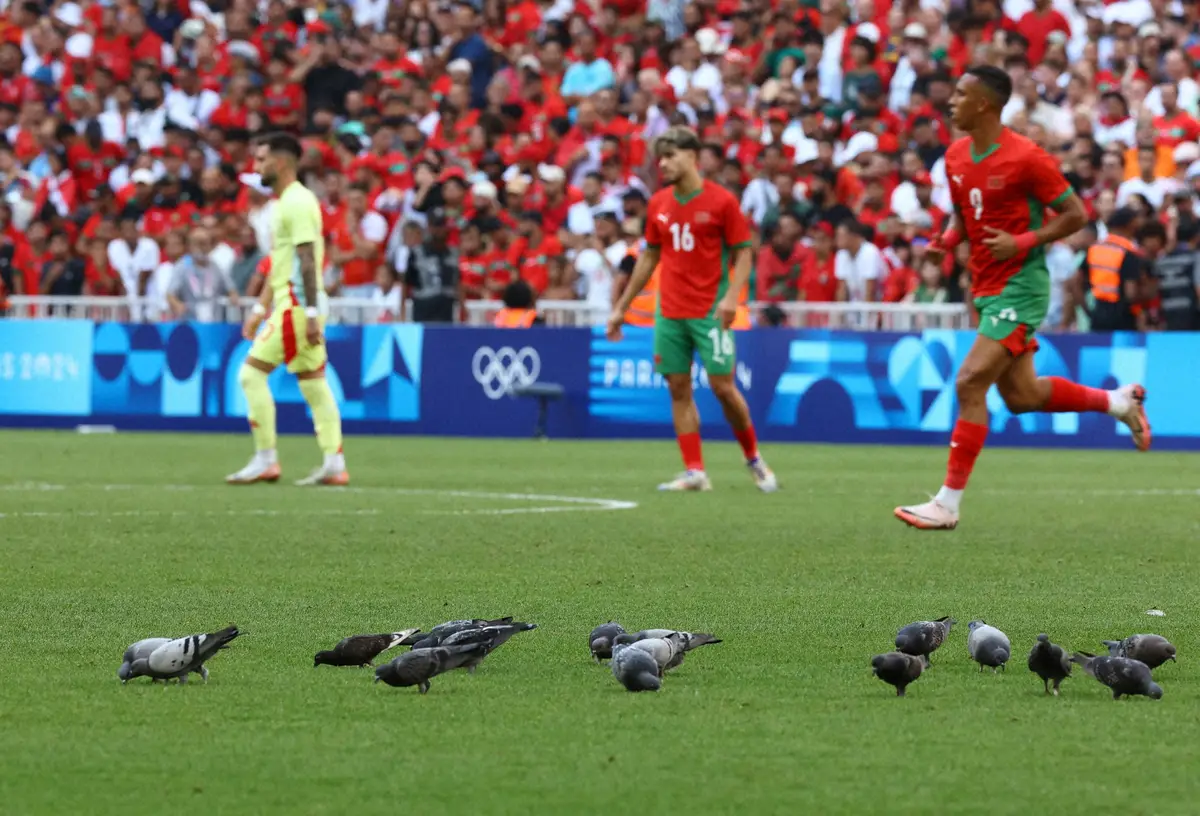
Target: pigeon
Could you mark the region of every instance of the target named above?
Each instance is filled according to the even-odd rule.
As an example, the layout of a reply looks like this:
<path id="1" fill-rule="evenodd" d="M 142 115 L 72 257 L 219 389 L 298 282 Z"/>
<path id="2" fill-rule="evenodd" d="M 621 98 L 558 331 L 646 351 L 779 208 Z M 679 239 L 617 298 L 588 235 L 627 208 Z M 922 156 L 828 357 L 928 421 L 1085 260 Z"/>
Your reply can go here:
<path id="1" fill-rule="evenodd" d="M 1176 663 L 1176 648 L 1166 639 L 1156 634 L 1134 634 L 1121 641 L 1101 641 L 1109 650 L 1110 656 L 1131 658 L 1146 664 L 1151 670 L 1160 666 L 1168 660 Z"/>
<path id="2" fill-rule="evenodd" d="M 145 638 L 132 644 L 124 652 L 121 665 L 118 671 L 118 677 L 123 684 L 136 677 L 142 676 L 142 672 L 135 673 L 132 665 L 135 661 L 147 659 L 152 652 L 161 645 L 168 643 L 170 638 Z M 207 680 L 207 671 L 201 667 L 202 677 Z M 139 667 L 145 668 L 145 663 L 139 663 Z M 155 678 L 152 682 L 159 682 Z"/>
<path id="3" fill-rule="evenodd" d="M 612 657 L 612 641 L 617 635 L 625 634 L 625 629 L 618 623 L 610 621 L 594 628 L 589 636 L 589 648 L 594 659 L 597 663 Z"/>
<path id="4" fill-rule="evenodd" d="M 721 643 L 721 639 L 711 634 L 703 633 L 693 633 L 679 630 L 665 629 L 649 629 L 630 634 L 635 639 L 630 643 L 650 639 L 665 639 L 673 635 L 679 635 L 683 645 L 683 649 L 671 661 L 664 669 L 668 670 L 675 668 L 683 662 L 685 653 L 705 645 Z"/>
<path id="5" fill-rule="evenodd" d="M 351 666 L 368 667 L 372 665 L 373 659 L 383 652 L 398 645 L 411 636 L 420 631 L 419 629 L 410 629 L 398 632 L 369 635 L 357 635 L 344 638 L 332 649 L 317 652 L 314 657 L 314 668 L 324 664 L 334 666 Z"/>
<path id="6" fill-rule="evenodd" d="M 403 645 L 409 645 L 413 648 L 431 648 L 440 644 L 445 639 L 459 631 L 487 626 L 512 623 L 514 619 L 510 616 L 493 620 L 477 619 L 448 621 L 434 627 L 426 634 L 419 638 L 407 638 Z"/>
<path id="7" fill-rule="evenodd" d="M 658 667 L 658 673 L 660 677 L 669 665 L 678 658 L 682 659 L 684 639 L 681 632 L 672 632 L 665 637 L 658 637 L 638 639 L 636 634 L 626 634 L 618 635 L 614 640 L 614 649 L 618 644 L 629 645 L 645 652 L 653 657 Z M 678 661 L 673 664 L 678 666 Z"/>
<path id="8" fill-rule="evenodd" d="M 630 692 L 656 691 L 661 688 L 661 669 L 658 663 L 650 653 L 618 639 L 612 646 L 612 658 L 611 669 L 614 677 Z M 626 636 L 623 634 L 617 638 Z"/>
<path id="9" fill-rule="evenodd" d="M 923 657 L 926 665 L 930 665 L 930 656 L 944 642 L 956 620 L 950 617 L 944 617 L 933 621 L 920 621 L 909 624 L 900 629 L 896 637 L 895 644 L 897 651 L 912 655 Z"/>
<path id="10" fill-rule="evenodd" d="M 920 656 L 911 655 L 900 652 L 892 652 L 874 656 L 871 662 L 872 670 L 875 676 L 887 683 L 896 687 L 897 696 L 903 697 L 906 693 L 906 687 L 921 676 L 924 666 L 924 659 Z"/>
<path id="11" fill-rule="evenodd" d="M 1043 679 L 1046 693 L 1058 696 L 1060 682 L 1071 674 L 1071 662 L 1063 648 L 1049 641 L 1048 634 L 1038 634 L 1036 643 L 1030 653 L 1028 660 L 1028 669 Z M 1049 685 L 1053 680 L 1053 691 Z"/>
<path id="12" fill-rule="evenodd" d="M 157 679 L 168 680 L 176 677 L 180 684 L 186 684 L 188 672 L 198 672 L 207 682 L 207 672 L 202 665 L 218 651 L 228 647 L 229 643 L 241 633 L 235 625 L 213 633 L 192 635 L 168 641 L 156 647 L 145 657 L 140 657 L 130 662 L 131 676 L 145 675 Z"/>
<path id="13" fill-rule="evenodd" d="M 1004 668 L 1011 655 L 1011 644 L 1007 636 L 1000 630 L 981 620 L 969 621 L 968 650 L 971 658 L 980 664 L 981 673 L 985 666 L 991 667 L 994 674 L 997 668 Z"/>
<path id="14" fill-rule="evenodd" d="M 1081 665 L 1087 673 L 1113 690 L 1113 700 L 1119 699 L 1123 695 L 1144 695 L 1156 700 L 1162 697 L 1163 689 L 1152 681 L 1149 667 L 1140 661 L 1120 656 L 1104 656 L 1098 657 L 1089 653 L 1077 652 L 1071 657 L 1071 662 Z"/>
<path id="15" fill-rule="evenodd" d="M 411 651 L 401 654 L 390 662 L 375 668 L 375 683 L 382 681 L 390 686 L 397 687 L 417 686 L 421 694 L 427 693 L 430 687 L 430 681 L 433 677 L 463 666 L 476 659 L 480 660 L 487 654 L 489 647 L 487 643 L 472 643 L 460 645 L 436 647 Z"/>
<path id="16" fill-rule="evenodd" d="M 442 640 L 439 646 L 452 646 L 478 643 L 487 645 L 487 650 L 464 665 L 468 672 L 473 674 L 476 668 L 486 655 L 493 651 L 508 640 L 518 632 L 531 630 L 537 628 L 536 623 L 512 622 L 503 624 L 486 626 L 461 630 L 454 633 Z"/>

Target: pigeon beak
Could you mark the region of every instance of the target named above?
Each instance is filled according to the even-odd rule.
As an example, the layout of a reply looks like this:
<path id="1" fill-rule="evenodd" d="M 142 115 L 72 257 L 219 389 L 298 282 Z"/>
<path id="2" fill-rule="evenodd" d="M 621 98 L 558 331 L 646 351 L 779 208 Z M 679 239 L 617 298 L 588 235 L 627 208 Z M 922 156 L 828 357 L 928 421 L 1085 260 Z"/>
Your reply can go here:
<path id="1" fill-rule="evenodd" d="M 1170 660 L 1174 663 L 1178 662 L 1177 661 L 1175 656 L 1173 654 L 1170 658 Z"/>
<path id="2" fill-rule="evenodd" d="M 380 682 L 380 677 L 378 676 L 376 676 L 373 681 L 373 683 L 377 683 Z"/>

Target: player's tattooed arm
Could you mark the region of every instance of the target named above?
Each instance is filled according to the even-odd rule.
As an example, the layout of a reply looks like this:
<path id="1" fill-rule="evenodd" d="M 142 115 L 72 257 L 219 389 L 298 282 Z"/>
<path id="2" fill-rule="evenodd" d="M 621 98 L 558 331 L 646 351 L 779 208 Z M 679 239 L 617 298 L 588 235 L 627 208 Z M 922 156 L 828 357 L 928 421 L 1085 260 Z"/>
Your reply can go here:
<path id="1" fill-rule="evenodd" d="M 305 289 L 306 307 L 317 308 L 320 292 L 315 257 L 314 244 L 310 243 L 296 245 L 295 251 Z"/>

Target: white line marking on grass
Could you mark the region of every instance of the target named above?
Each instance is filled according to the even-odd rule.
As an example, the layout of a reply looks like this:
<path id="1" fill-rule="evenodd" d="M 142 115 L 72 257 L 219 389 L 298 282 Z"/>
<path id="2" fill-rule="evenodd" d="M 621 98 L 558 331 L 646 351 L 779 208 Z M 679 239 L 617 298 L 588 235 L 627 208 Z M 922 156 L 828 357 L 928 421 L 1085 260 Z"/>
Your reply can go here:
<path id="1" fill-rule="evenodd" d="M 383 494 L 409 496 L 443 497 L 492 501 L 546 503 L 528 507 L 420 511 L 426 515 L 482 515 L 505 516 L 511 515 L 626 510 L 638 508 L 636 501 L 548 494 L 402 488 L 356 486 L 323 488 L 321 493 Z M 380 515 L 378 509 L 318 509 L 305 511 L 260 509 L 242 510 L 209 511 L 201 510 L 182 510 L 164 511 L 151 509 L 114 511 L 19 511 L 0 514 L 0 518 L 77 517 L 278 516 L 305 515 Z M 72 490 L 91 489 L 105 492 L 151 490 L 186 491 L 208 487 L 215 489 L 230 489 L 224 485 L 169 485 L 85 484 L 71 486 Z M 27 482 L 0 486 L 0 491 L 33 491 L 64 490 L 65 486 Z"/>

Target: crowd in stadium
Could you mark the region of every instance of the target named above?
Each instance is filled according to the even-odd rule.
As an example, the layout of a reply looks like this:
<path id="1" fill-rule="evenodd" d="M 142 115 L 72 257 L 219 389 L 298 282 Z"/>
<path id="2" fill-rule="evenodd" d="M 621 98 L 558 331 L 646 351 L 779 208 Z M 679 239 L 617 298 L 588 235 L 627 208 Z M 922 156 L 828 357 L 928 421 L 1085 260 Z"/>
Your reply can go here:
<path id="1" fill-rule="evenodd" d="M 749 301 L 961 302 L 969 289 L 965 245 L 938 267 L 924 262 L 925 245 L 946 225 L 950 204 L 942 156 L 952 136 L 947 107 L 957 76 L 973 62 L 1003 66 L 1015 81 L 1004 121 L 1055 154 L 1094 218 L 1089 228 L 1045 252 L 1055 295 L 1046 328 L 1191 329 L 1197 326 L 1200 163 L 1198 4 L 1192 0 L 896 0 L 614 0 L 453 0 L 87 0 L 49 3 L 11 0 L 0 17 L 0 277 L 7 294 L 139 296 L 145 319 L 203 317 L 209 301 L 256 292 L 269 244 L 270 193 L 253 174 L 252 145 L 257 134 L 285 130 L 303 135 L 305 181 L 323 200 L 328 251 L 325 283 L 331 295 L 375 300 L 386 319 L 454 320 L 466 299 L 501 298 L 519 310 L 541 300 L 583 300 L 605 313 L 633 265 L 648 196 L 658 189 L 653 140 L 672 124 L 688 124 L 702 136 L 702 172 L 737 194 L 759 245 Z M 402 314 L 403 293 L 413 299 L 413 314 Z"/>

